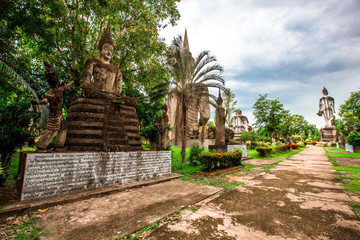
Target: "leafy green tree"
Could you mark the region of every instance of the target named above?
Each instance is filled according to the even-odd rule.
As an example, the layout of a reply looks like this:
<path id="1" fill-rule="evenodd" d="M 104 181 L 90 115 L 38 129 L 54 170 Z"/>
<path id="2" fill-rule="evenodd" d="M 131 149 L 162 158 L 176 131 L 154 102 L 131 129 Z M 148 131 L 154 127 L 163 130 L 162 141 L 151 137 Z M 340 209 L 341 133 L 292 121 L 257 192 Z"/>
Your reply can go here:
<path id="1" fill-rule="evenodd" d="M 232 113 L 235 111 L 235 107 L 237 103 L 237 100 L 235 100 L 235 93 L 228 88 L 227 88 L 223 91 L 222 95 L 223 101 L 223 106 L 225 110 L 226 118 L 226 123 L 229 127 Z"/>
<path id="2" fill-rule="evenodd" d="M 354 129 L 352 132 L 350 132 L 347 138 L 347 142 L 352 145 L 356 147 L 360 147 L 360 133 L 355 131 Z"/>
<path id="3" fill-rule="evenodd" d="M 182 150 L 181 149 L 182 162 L 186 162 L 186 147 L 188 127 L 186 123 L 187 115 L 187 106 L 189 103 L 191 98 L 197 95 L 206 95 L 210 97 L 215 101 L 216 97 L 203 90 L 204 86 L 209 87 L 213 87 L 223 89 L 224 80 L 222 75 L 223 69 L 217 62 L 216 58 L 207 51 L 203 51 L 194 59 L 192 56 L 190 51 L 186 31 L 184 42 L 180 35 L 173 40 L 168 54 L 168 58 L 171 76 L 170 81 L 170 86 L 172 86 L 170 93 L 175 95 L 178 100 L 177 114 L 178 120 L 175 125 L 175 130 L 179 129 L 181 134 Z"/>
<path id="4" fill-rule="evenodd" d="M 258 136 L 254 130 L 253 131 L 245 132 L 244 131 L 240 137 L 241 140 L 250 141 L 257 141 L 258 137 Z"/>
<path id="5" fill-rule="evenodd" d="M 268 94 L 263 94 L 265 95 L 260 95 L 253 106 L 254 110 L 253 114 L 256 120 L 255 125 L 258 128 L 264 128 L 268 133 L 271 141 L 273 141 L 273 134 L 280 130 L 282 118 L 283 118 L 284 112 L 283 104 L 280 103 L 278 99 L 272 100 L 267 98 Z"/>
<path id="6" fill-rule="evenodd" d="M 343 133 L 347 134 L 344 136 L 347 136 L 349 129 L 351 132 L 351 130 L 355 125 L 360 126 L 360 90 L 356 92 L 352 92 L 350 96 L 345 102 L 345 103 L 340 106 L 340 109 L 339 114 L 342 120 L 343 128 L 342 126 Z M 340 128 L 340 125 L 338 121 L 338 125 Z"/>
<path id="7" fill-rule="evenodd" d="M 2 6 L 0 32 L 3 37 L 0 43 L 0 53 L 2 61 L 10 66 L 38 91 L 43 94 L 47 91 L 47 86 L 43 84 L 42 77 L 44 71 L 42 63 L 47 57 L 58 72 L 59 78 L 65 83 L 74 80 L 76 87 L 80 85 L 81 75 L 86 59 L 97 56 L 97 45 L 110 18 L 112 34 L 115 46 L 112 63 L 122 69 L 125 84 L 124 93 L 130 95 L 133 89 L 140 89 L 145 96 L 153 91 L 153 86 L 164 81 L 169 77 L 164 56 L 166 45 L 159 37 L 159 30 L 169 25 L 174 25 L 180 16 L 176 6 L 177 0 L 136 0 L 132 1 L 100 0 L 89 1 L 79 0 L 39 1 L 35 0 L 27 1 L 6 1 Z M 77 88 L 68 94 L 66 107 L 72 99 L 77 97 Z"/>
<path id="8" fill-rule="evenodd" d="M 21 147 L 27 142 L 31 144 L 33 143 L 34 137 L 32 133 L 31 124 L 31 119 L 36 116 L 36 112 L 31 111 L 29 110 L 31 105 L 29 100 L 23 99 L 18 99 L 18 101 L 6 102 L 0 101 L 0 140 L 1 168 L 3 169 L 3 173 L 0 177 L 0 186 L 4 186 L 5 181 L 8 176 L 8 171 L 11 161 L 11 156 L 15 153 L 15 149 Z"/>

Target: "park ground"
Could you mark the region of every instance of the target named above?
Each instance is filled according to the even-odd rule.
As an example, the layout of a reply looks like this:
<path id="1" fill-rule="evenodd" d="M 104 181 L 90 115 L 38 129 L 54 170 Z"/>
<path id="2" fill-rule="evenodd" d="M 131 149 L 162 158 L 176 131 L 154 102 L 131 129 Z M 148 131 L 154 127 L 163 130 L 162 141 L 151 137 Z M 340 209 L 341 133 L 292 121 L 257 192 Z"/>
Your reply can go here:
<path id="1" fill-rule="evenodd" d="M 190 167 L 176 170 L 185 175 L 179 179 L 118 193 L 37 210 L 22 216 L 12 216 L 2 219 L 0 232 L 3 239 L 24 235 L 31 229 L 35 235 L 47 234 L 45 239 L 203 239 L 360 239 L 360 223 L 358 215 L 360 210 L 360 184 L 360 154 L 344 153 L 341 149 L 310 147 L 302 151 L 298 150 L 290 153 L 263 158 L 256 158 L 244 161 L 244 167 L 237 170 L 212 177 L 206 177 L 190 173 L 195 171 Z"/>

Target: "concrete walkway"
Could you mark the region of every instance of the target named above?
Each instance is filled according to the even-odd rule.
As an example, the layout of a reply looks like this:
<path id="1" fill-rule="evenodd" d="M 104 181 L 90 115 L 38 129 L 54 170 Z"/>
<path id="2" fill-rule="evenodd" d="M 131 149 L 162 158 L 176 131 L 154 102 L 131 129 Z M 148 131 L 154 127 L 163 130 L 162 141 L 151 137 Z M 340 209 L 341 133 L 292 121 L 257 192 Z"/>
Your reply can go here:
<path id="1" fill-rule="evenodd" d="M 167 224 L 157 229 L 146 238 L 155 240 L 181 239 L 302 239 L 332 239 L 351 240 L 360 239 L 360 219 L 348 204 L 352 200 L 344 189 L 343 185 L 326 157 L 323 149 L 318 147 L 311 147 L 288 159 L 283 161 L 276 168 L 247 180 L 245 186 L 240 186 L 214 199 L 201 207 L 195 212 L 186 214 L 178 221 Z"/>

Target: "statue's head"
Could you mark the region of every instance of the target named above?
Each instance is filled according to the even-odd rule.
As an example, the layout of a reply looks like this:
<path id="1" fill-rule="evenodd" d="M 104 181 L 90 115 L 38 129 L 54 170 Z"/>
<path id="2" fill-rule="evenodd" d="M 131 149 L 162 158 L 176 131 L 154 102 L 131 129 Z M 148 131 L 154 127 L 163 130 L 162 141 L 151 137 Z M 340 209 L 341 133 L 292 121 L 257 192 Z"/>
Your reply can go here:
<path id="1" fill-rule="evenodd" d="M 326 88 L 324 87 L 322 91 L 323 93 L 323 95 L 327 96 L 328 94 L 328 92 Z"/>
<path id="2" fill-rule="evenodd" d="M 59 82 L 57 73 L 52 67 L 49 61 L 47 60 L 43 62 L 46 68 L 45 75 L 47 81 L 51 87 L 57 87 L 59 86 Z"/>
<path id="3" fill-rule="evenodd" d="M 100 56 L 100 58 L 105 60 L 108 61 L 111 59 L 113 51 L 114 45 L 113 41 L 111 37 L 110 26 L 110 19 L 109 21 L 106 32 L 99 42 L 98 48 Z"/>
<path id="4" fill-rule="evenodd" d="M 243 113 L 242 112 L 240 109 L 236 109 L 238 110 L 235 110 L 235 114 L 238 116 L 239 116 Z"/>

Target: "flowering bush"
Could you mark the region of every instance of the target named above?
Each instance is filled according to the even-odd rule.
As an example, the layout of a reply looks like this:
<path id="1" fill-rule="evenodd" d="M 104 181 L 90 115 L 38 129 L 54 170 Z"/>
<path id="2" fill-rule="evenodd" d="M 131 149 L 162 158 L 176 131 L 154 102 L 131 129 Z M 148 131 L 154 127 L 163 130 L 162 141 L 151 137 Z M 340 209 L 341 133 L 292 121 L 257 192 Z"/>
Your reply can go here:
<path id="1" fill-rule="evenodd" d="M 310 144 L 312 145 L 316 145 L 317 141 L 311 141 Z"/>
<path id="2" fill-rule="evenodd" d="M 292 144 L 289 146 L 293 149 L 296 149 L 300 146 L 297 144 Z"/>
<path id="3" fill-rule="evenodd" d="M 260 157 L 264 157 L 273 150 L 271 149 L 273 148 L 267 147 L 260 147 L 256 148 L 256 150 L 259 154 Z"/>
<path id="4" fill-rule="evenodd" d="M 285 151 L 290 150 L 291 146 L 290 148 L 290 145 L 284 144 L 286 145 L 283 145 L 275 147 L 276 151 L 280 152 L 284 152 Z"/>
<path id="5" fill-rule="evenodd" d="M 304 142 L 298 142 L 297 145 L 298 143 L 299 147 L 301 147 L 305 146 Z"/>
<path id="6" fill-rule="evenodd" d="M 238 152 L 227 152 L 225 153 L 204 153 L 199 155 L 199 160 L 205 167 L 204 171 L 212 171 L 218 169 L 227 168 L 241 165 L 241 161 L 242 153 Z"/>

